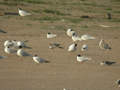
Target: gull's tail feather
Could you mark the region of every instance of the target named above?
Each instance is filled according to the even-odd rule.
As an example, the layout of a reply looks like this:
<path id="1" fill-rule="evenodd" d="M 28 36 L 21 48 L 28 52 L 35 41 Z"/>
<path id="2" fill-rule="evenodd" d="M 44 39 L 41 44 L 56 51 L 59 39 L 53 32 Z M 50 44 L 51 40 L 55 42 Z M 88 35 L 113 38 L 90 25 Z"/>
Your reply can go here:
<path id="1" fill-rule="evenodd" d="M 90 39 L 97 39 L 94 37 L 90 37 Z"/>
<path id="2" fill-rule="evenodd" d="M 33 15 L 31 13 L 27 13 L 27 15 Z"/>
<path id="3" fill-rule="evenodd" d="M 91 58 L 87 58 L 89 60 L 93 60 Z"/>

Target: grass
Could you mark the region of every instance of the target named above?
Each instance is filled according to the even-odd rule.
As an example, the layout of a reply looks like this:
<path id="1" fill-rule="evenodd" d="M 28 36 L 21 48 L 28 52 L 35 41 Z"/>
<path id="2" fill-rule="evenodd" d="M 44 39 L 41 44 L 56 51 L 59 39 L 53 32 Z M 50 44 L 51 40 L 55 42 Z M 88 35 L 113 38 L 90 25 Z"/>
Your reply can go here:
<path id="1" fill-rule="evenodd" d="M 86 25 L 82 26 L 80 27 L 82 28 L 88 28 L 88 26 Z"/>
<path id="2" fill-rule="evenodd" d="M 45 17 L 35 18 L 31 18 L 32 20 L 43 21 L 51 21 L 51 22 L 60 20 L 60 18 L 53 16 L 55 17 L 51 16 L 43 16 Z"/>
<path id="3" fill-rule="evenodd" d="M 32 10 L 32 12 L 38 13 L 42 13 L 42 11 L 40 10 Z"/>
<path id="4" fill-rule="evenodd" d="M 67 20 L 73 23 L 79 23 L 84 20 L 81 18 L 66 18 Z"/>
<path id="5" fill-rule="evenodd" d="M 25 24 L 28 26 L 32 26 L 32 24 L 28 23 L 29 24 Z"/>
<path id="6" fill-rule="evenodd" d="M 22 3 L 26 3 L 37 4 L 49 4 L 51 3 L 46 1 L 46 3 L 44 0 L 8 0 L 4 1 L 0 1 L 1 6 L 2 5 L 14 6 L 21 5 L 25 5 Z"/>
<path id="7" fill-rule="evenodd" d="M 2 0 L 4 1 L 0 1 L 0 4 L 13 6 L 25 4 L 28 5 L 25 7 L 31 7 L 30 5 L 34 6 L 34 4 L 43 4 L 45 5 L 38 6 L 38 9 L 36 6 L 38 5 L 35 5 L 35 7 L 36 8 L 31 8 L 32 12 L 39 13 L 36 15 L 40 14 L 40 17 L 36 17 L 35 18 L 34 13 L 32 19 L 31 17 L 29 18 L 28 16 L 29 19 L 39 21 L 43 21 L 41 22 L 46 21 L 51 22 L 60 21 L 62 17 L 64 20 L 65 18 L 65 23 L 68 22 L 74 24 L 80 24 L 82 22 L 90 22 L 88 21 L 95 22 L 102 22 L 106 21 L 111 22 L 120 22 L 120 20 L 118 19 L 107 20 L 104 18 L 101 17 L 105 14 L 105 13 L 110 11 L 111 12 L 116 13 L 114 14 L 120 13 L 119 9 L 115 10 L 114 11 L 114 6 L 115 8 L 117 7 L 113 5 L 113 6 L 108 6 L 112 4 L 107 3 L 109 4 L 102 3 L 104 2 L 100 3 L 95 1 L 85 0 L 74 0 L 76 1 L 68 0 Z M 99 16 L 98 17 L 97 17 L 93 19 L 85 19 L 78 17 L 80 16 L 76 17 L 73 17 L 75 16 L 73 15 L 78 16 L 73 13 L 76 13 L 81 12 L 77 15 L 82 15 L 83 13 L 87 14 L 86 13 L 89 15 L 92 15 L 93 13 L 93 18 L 95 14 Z M 115 2 L 119 2 L 120 0 L 111 0 Z M 88 28 L 87 26 L 83 26 L 82 28 Z M 98 15 L 102 15 L 100 16 Z M 30 26 L 29 24 L 28 26 Z M 69 13 L 71 14 L 68 14 Z"/>
<path id="8" fill-rule="evenodd" d="M 112 8 L 108 7 L 110 8 L 106 8 L 105 10 L 112 11 Z"/>
<path id="9" fill-rule="evenodd" d="M 19 4 L 20 5 L 24 5 L 22 3 L 12 2 L 7 2 L 3 1 L 5 2 L 0 2 L 1 5 L 13 6 L 17 6 Z"/>
<path id="10" fill-rule="evenodd" d="M 61 11 L 54 10 L 46 9 L 42 11 L 49 14 L 61 15 L 62 16 L 67 15 L 63 13 L 59 12 Z"/>
<path id="11" fill-rule="evenodd" d="M 105 7 L 105 5 L 96 3 L 94 2 L 86 2 L 82 3 L 83 5 L 96 7 Z"/>
<path id="12" fill-rule="evenodd" d="M 120 0 L 110 0 L 113 2 L 120 2 Z"/>
<path id="13" fill-rule="evenodd" d="M 114 18 L 109 21 L 113 22 L 120 22 L 120 18 Z"/>
<path id="14" fill-rule="evenodd" d="M 44 4 L 48 3 L 43 0 L 12 0 L 10 1 L 19 2 L 23 2 L 36 4 Z"/>
<path id="15" fill-rule="evenodd" d="M 19 0 L 17 1 L 21 1 L 29 3 L 38 4 L 46 4 L 49 3 L 44 1 L 44 0 Z"/>
<path id="16" fill-rule="evenodd" d="M 59 25 L 55 26 L 55 29 L 60 30 L 66 31 L 65 30 L 67 29 L 63 26 L 65 25 Z"/>
<path id="17" fill-rule="evenodd" d="M 119 13 L 120 15 L 120 11 L 112 11 L 115 13 Z"/>

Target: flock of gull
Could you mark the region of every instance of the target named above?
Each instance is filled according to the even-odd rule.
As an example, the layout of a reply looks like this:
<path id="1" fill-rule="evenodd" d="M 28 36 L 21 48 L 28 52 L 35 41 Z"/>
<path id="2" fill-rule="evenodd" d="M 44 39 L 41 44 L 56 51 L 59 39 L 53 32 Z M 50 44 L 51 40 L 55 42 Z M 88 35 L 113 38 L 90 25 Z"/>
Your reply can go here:
<path id="1" fill-rule="evenodd" d="M 37 55 L 36 53 L 36 55 L 32 55 L 25 51 L 24 48 L 31 48 L 26 45 L 26 43 L 28 42 L 27 40 L 25 41 L 10 40 L 6 40 L 4 43 L 4 52 L 8 54 L 12 54 L 13 53 L 17 55 L 18 56 L 22 57 L 27 56 L 31 56 L 34 62 L 39 63 L 43 63 L 47 61 Z M 68 52 L 75 52 L 77 48 L 77 43 L 76 43 L 77 41 L 92 40 L 96 39 L 96 38 L 90 35 L 86 34 L 85 34 L 81 36 L 80 36 L 72 29 L 67 29 L 66 34 L 69 37 L 73 40 L 73 42 L 70 46 L 69 44 L 67 51 L 68 49 Z M 101 39 L 103 40 L 100 40 L 99 44 L 98 44 L 100 48 L 106 50 L 110 50 L 111 48 L 109 44 L 104 41 L 106 40 Z M 93 60 L 89 57 L 83 56 L 80 54 L 79 53 L 76 57 L 76 60 L 81 63 L 85 62 L 86 61 Z M 27 16 L 32 14 L 25 11 L 20 8 L 18 10 L 19 15 L 22 16 Z M 59 43 L 53 43 L 49 45 L 50 50 L 51 49 L 56 47 L 61 48 L 62 48 Z M 57 35 L 50 32 L 48 32 L 47 35 L 47 39 L 56 38 L 57 36 Z M 103 61 L 99 64 L 102 65 L 110 65 L 114 63 L 114 62 L 107 61 Z M 88 46 L 89 45 L 86 44 L 82 45 L 81 50 L 82 51 L 86 51 L 88 50 Z M 117 84 L 119 85 L 120 88 L 120 80 L 117 80 Z M 0 58 L 5 58 L 2 56 L 0 56 Z"/>

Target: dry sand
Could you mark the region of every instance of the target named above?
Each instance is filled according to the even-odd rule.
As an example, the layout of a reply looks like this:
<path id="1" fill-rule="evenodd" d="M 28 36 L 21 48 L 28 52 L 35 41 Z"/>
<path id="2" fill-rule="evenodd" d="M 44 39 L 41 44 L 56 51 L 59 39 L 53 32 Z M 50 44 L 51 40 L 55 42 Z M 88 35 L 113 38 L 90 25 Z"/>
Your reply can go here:
<path id="1" fill-rule="evenodd" d="M 97 22 L 93 23 L 88 23 L 89 27 L 96 26 L 90 30 L 82 30 L 76 27 L 75 29 L 79 34 L 80 35 L 85 34 L 89 34 L 96 37 L 96 39 L 94 40 L 90 40 L 86 41 L 78 42 L 78 47 L 76 52 L 71 53 L 67 52 L 68 44 L 69 46 L 72 42 L 71 38 L 67 37 L 64 30 L 58 30 L 53 28 L 51 29 L 52 25 L 54 26 L 59 24 L 63 25 L 61 22 L 54 22 L 56 23 L 46 22 L 32 21 L 30 20 L 26 17 L 22 17 L 14 15 L 8 15 L 6 16 L 0 16 L 0 29 L 1 29 L 7 32 L 8 33 L 0 33 L 0 55 L 5 56 L 7 57 L 5 58 L 0 60 L 0 90 L 63 90 L 63 88 L 66 88 L 66 90 L 120 90 L 115 83 L 116 80 L 120 78 L 120 54 L 119 56 L 120 49 L 119 44 L 120 46 L 120 31 L 118 30 L 112 30 L 116 28 L 114 28 L 108 27 L 110 28 L 103 28 L 98 25 L 102 23 Z M 10 40 L 26 40 L 30 41 L 26 44 L 31 47 L 33 48 L 31 49 L 24 49 L 27 51 L 32 54 L 37 54 L 41 57 L 51 62 L 50 63 L 38 64 L 37 64 L 33 61 L 31 57 L 19 57 L 13 54 L 12 55 L 8 55 L 4 53 L 3 45 L 4 41 L 9 39 Z M 98 43 L 102 37 L 104 39 L 111 44 L 112 50 L 102 50 L 98 47 Z M 79 54 L 85 55 L 92 58 L 92 60 L 81 64 L 76 61 L 76 55 Z M 63 49 L 59 49 L 57 48 L 53 49 L 49 49 L 48 46 L 50 42 L 59 42 L 65 48 Z M 111 66 L 100 66 L 99 63 L 104 60 L 108 60 L 117 62 L 118 63 Z M 47 39 L 46 37 L 46 33 L 48 32 L 52 32 L 58 35 L 57 36 L 57 37 L 53 39 Z M 81 52 L 80 48 L 84 43 L 88 44 L 89 48 L 87 52 Z M 65 27 L 66 30 L 68 28 L 70 24 L 65 25 L 67 23 L 64 23 Z M 113 27 L 117 27 L 116 23 L 112 23 Z M 50 29 L 42 29 L 42 27 L 47 27 Z M 111 25 L 111 23 L 107 23 L 102 24 L 106 24 Z M 1 7 L 6 8 L 6 7 L 1 6 Z M 84 23 L 80 23 L 81 25 Z"/>

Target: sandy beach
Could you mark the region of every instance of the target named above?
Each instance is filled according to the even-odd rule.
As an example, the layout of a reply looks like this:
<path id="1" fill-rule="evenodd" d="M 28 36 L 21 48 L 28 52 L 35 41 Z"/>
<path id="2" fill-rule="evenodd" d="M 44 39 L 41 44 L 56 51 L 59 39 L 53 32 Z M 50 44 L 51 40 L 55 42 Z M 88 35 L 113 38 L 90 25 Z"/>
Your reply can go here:
<path id="1" fill-rule="evenodd" d="M 26 17 L 21 17 L 18 15 L 6 15 L 0 16 L 0 29 L 7 33 L 0 32 L 0 56 L 6 56 L 6 58 L 0 60 L 0 90 L 63 90 L 64 87 L 67 90 L 119 90 L 118 86 L 115 83 L 117 79 L 120 79 L 120 54 L 119 56 L 120 49 L 119 44 L 120 46 L 120 22 L 114 22 L 107 20 L 103 13 L 90 13 L 89 15 L 93 17 L 93 19 L 85 19 L 78 23 L 72 23 L 65 19 L 54 21 L 40 21 L 33 18 L 37 17 L 41 17 L 47 14 L 41 13 L 33 13 L 33 15 Z M 36 64 L 32 59 L 32 57 L 19 57 L 15 54 L 6 54 L 4 51 L 4 47 L 3 45 L 5 40 L 22 40 L 20 41 L 29 40 L 26 44 L 33 49 L 24 49 L 33 55 L 36 54 L 50 62 L 48 63 L 44 63 Z M 66 34 L 66 30 L 69 28 L 73 28 L 79 35 L 88 34 L 97 38 L 94 40 L 81 41 L 77 42 L 78 46 L 76 52 L 68 52 L 67 50 L 69 45 L 74 42 Z M 13 6 L 9 6 L 0 4 L 0 12 L 9 12 L 13 13 L 13 12 L 17 13 L 17 9 Z M 49 8 L 51 6 L 43 5 L 34 5 L 31 4 L 27 6 L 20 6 L 28 11 L 35 10 L 40 9 L 43 7 Z M 110 45 L 112 49 L 110 50 L 103 50 L 99 48 L 98 44 L 101 39 L 106 40 Z M 84 63 L 80 63 L 76 61 L 76 57 L 78 53 L 92 58 L 92 60 Z M 58 48 L 48 49 L 49 43 L 57 42 L 60 43 L 63 49 Z M 105 60 L 117 62 L 117 63 L 110 66 L 104 65 L 106 66 L 100 66 L 100 62 Z M 57 34 L 57 37 L 52 39 L 46 39 L 46 33 L 51 32 Z M 88 14 L 86 13 L 78 13 L 76 10 L 72 12 L 72 16 L 67 16 L 75 18 L 81 15 Z M 88 51 L 82 52 L 80 47 L 84 44 L 86 44 L 89 46 Z M 101 27 L 100 24 L 110 26 L 112 27 Z M 114 14 L 112 18 L 117 18 L 118 14 Z M 97 17 L 100 20 L 96 20 Z M 79 0 L 75 0 L 76 2 Z M 77 12 L 78 16 L 76 16 Z"/>

